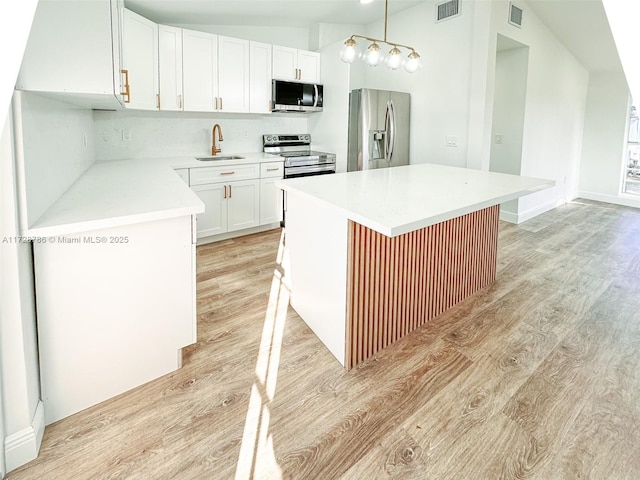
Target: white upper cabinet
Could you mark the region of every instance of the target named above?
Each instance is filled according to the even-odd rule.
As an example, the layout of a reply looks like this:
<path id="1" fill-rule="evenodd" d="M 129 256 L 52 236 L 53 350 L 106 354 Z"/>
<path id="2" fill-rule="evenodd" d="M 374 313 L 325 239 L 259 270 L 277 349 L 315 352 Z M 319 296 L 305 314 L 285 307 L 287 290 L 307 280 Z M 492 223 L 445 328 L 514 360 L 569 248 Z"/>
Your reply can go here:
<path id="1" fill-rule="evenodd" d="M 314 52 L 302 50 L 298 50 L 298 64 L 299 76 L 298 80 L 302 81 L 302 82 L 317 83 L 321 82 L 320 67 L 320 55 L 318 52 Z"/>
<path id="2" fill-rule="evenodd" d="M 132 11 L 123 9 L 122 50 L 122 64 L 125 86 L 125 104 L 127 108 L 158 110 L 158 76 L 158 25 Z"/>
<path id="3" fill-rule="evenodd" d="M 218 107 L 218 35 L 183 29 L 183 103 L 185 111 L 216 111 Z"/>
<path id="4" fill-rule="evenodd" d="M 160 110 L 179 111 L 183 109 L 183 70 L 182 29 L 163 25 L 159 25 L 158 29 L 159 69 Z"/>
<path id="5" fill-rule="evenodd" d="M 125 107 L 130 108 L 136 108 L 142 110 L 158 110 L 158 28 L 157 24 L 130 10 L 124 9 L 122 13 L 122 72 L 124 76 Z"/>
<path id="6" fill-rule="evenodd" d="M 273 45 L 272 55 L 273 67 L 273 78 L 281 80 L 303 81 L 304 82 L 316 83 L 320 81 L 320 53 L 302 50 L 281 46 Z"/>
<path id="7" fill-rule="evenodd" d="M 218 36 L 218 49 L 219 111 L 228 112 L 249 112 L 249 105 L 250 97 L 249 93 L 250 79 L 249 71 L 250 67 L 249 52 L 249 41 L 225 36 Z"/>
<path id="8" fill-rule="evenodd" d="M 110 108 L 119 107 L 123 101 L 120 95 L 120 16 L 119 11 L 122 7 L 120 0 L 94 0 L 89 2 L 82 0 L 70 0 L 62 2 L 38 2 L 16 87 L 21 90 L 64 93 L 77 102 L 91 107 L 102 108 Z"/>
<path id="9" fill-rule="evenodd" d="M 188 30 L 184 29 L 183 34 L 183 94 L 185 111 L 248 112 L 250 99 L 249 90 L 249 41 L 223 36 Z"/>
<path id="10" fill-rule="evenodd" d="M 250 80 L 249 84 L 250 98 L 250 112 L 255 113 L 267 113 L 271 111 L 271 91 L 272 69 L 272 45 L 258 42 L 250 41 L 250 63 L 249 74 Z"/>

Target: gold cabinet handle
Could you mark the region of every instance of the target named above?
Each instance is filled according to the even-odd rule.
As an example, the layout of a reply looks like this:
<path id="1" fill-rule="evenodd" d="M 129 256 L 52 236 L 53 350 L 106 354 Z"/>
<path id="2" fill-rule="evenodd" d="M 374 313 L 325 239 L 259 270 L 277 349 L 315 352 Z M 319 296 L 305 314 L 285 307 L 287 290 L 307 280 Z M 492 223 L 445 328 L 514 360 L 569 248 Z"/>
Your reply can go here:
<path id="1" fill-rule="evenodd" d="M 268 172 L 277 171 L 280 169 L 276 167 L 277 168 L 267 168 L 266 171 Z"/>
<path id="2" fill-rule="evenodd" d="M 218 108 L 218 97 L 214 97 L 214 109 L 217 110 Z"/>
<path id="3" fill-rule="evenodd" d="M 223 110 L 222 96 L 221 98 L 220 96 L 220 110 Z"/>
<path id="4" fill-rule="evenodd" d="M 227 198 L 232 198 L 232 187 L 233 186 L 229 185 L 229 197 Z"/>
<path id="5" fill-rule="evenodd" d="M 179 103 L 179 108 L 182 109 L 183 107 L 183 102 L 181 93 L 178 97 Z"/>
<path id="6" fill-rule="evenodd" d="M 235 171 L 231 171 L 229 172 L 221 172 L 220 175 L 222 176 L 231 175 L 235 174 Z"/>
<path id="7" fill-rule="evenodd" d="M 125 90 L 124 92 L 120 92 L 120 95 L 125 96 L 126 96 L 125 103 L 130 103 L 130 92 L 129 77 L 129 73 L 127 69 L 123 69 L 122 68 L 121 73 L 125 75 Z"/>
<path id="8" fill-rule="evenodd" d="M 160 94 L 156 94 L 157 98 L 157 109 L 159 110 L 161 109 L 161 105 Z"/>
<path id="9" fill-rule="evenodd" d="M 225 185 L 223 186 L 224 190 L 224 194 L 223 198 L 226 199 L 227 197 L 227 186 Z"/>

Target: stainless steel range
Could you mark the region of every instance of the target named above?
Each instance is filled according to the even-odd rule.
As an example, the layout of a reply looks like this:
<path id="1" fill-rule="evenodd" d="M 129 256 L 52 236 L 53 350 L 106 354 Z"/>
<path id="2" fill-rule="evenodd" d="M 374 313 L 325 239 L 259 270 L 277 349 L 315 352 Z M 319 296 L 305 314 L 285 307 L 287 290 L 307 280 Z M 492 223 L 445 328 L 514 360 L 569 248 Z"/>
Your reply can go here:
<path id="1" fill-rule="evenodd" d="M 284 178 L 290 178 L 335 173 L 336 169 L 336 155 L 332 153 L 320 152 L 311 150 L 311 136 L 307 134 L 284 135 L 280 134 L 268 134 L 263 136 L 263 151 L 266 153 L 275 154 L 284 157 Z"/>

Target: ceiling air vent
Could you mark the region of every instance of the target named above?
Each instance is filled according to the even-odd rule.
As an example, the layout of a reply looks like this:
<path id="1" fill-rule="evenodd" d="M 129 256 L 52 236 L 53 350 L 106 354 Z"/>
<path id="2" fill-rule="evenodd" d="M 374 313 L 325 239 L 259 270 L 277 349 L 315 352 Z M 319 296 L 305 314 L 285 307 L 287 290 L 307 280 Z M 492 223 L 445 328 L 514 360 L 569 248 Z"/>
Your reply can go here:
<path id="1" fill-rule="evenodd" d="M 436 23 L 450 18 L 455 17 L 460 15 L 460 0 L 447 0 L 447 1 L 436 3 Z"/>
<path id="2" fill-rule="evenodd" d="M 509 23 L 513 25 L 522 28 L 523 10 L 512 3 L 510 3 L 509 18 Z"/>

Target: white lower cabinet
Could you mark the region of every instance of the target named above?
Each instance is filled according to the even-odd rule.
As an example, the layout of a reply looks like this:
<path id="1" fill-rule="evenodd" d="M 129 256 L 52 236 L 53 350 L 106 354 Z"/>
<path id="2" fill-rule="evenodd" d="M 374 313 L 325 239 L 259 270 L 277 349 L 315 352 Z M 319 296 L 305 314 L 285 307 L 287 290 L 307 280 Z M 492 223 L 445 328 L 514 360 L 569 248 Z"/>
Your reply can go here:
<path id="1" fill-rule="evenodd" d="M 240 164 L 225 166 L 191 168 L 189 173 L 190 187 L 203 202 L 205 206 L 205 212 L 197 215 L 197 239 L 241 231 L 279 222 L 282 216 L 282 194 L 275 184 L 278 179 L 282 178 L 283 162 L 266 162 L 259 164 Z"/>
<path id="2" fill-rule="evenodd" d="M 260 225 L 265 225 L 282 221 L 283 207 L 283 194 L 281 189 L 276 186 L 276 182 L 283 177 L 283 162 L 270 162 L 261 164 L 260 197 Z"/>
<path id="3" fill-rule="evenodd" d="M 219 183 L 217 184 L 208 184 L 191 186 L 191 188 L 202 201 L 205 206 L 205 212 L 197 214 L 197 237 L 200 238 L 224 233 L 228 231 L 227 224 L 227 204 L 224 195 L 226 191 L 226 185 Z"/>
<path id="4" fill-rule="evenodd" d="M 193 236 L 191 215 L 171 218 L 53 237 L 47 242 L 34 242 L 34 272 L 37 295 L 38 333 L 41 387 L 47 425 L 180 368 L 181 348 L 196 342 L 195 242 Z"/>

